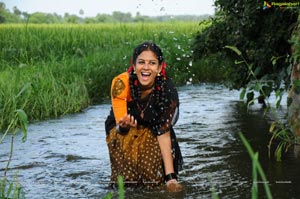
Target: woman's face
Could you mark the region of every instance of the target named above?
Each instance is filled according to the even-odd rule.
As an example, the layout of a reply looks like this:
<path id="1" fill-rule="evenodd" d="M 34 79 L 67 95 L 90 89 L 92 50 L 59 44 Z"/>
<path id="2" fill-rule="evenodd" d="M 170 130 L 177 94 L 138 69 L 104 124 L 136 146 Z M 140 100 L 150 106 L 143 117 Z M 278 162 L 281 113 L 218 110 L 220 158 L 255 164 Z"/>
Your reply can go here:
<path id="1" fill-rule="evenodd" d="M 143 51 L 137 58 L 135 65 L 135 71 L 139 82 L 143 90 L 144 89 L 149 89 L 153 87 L 154 86 L 155 78 L 160 71 L 161 69 L 161 67 L 155 53 L 149 50 L 145 50 L 147 51 Z"/>

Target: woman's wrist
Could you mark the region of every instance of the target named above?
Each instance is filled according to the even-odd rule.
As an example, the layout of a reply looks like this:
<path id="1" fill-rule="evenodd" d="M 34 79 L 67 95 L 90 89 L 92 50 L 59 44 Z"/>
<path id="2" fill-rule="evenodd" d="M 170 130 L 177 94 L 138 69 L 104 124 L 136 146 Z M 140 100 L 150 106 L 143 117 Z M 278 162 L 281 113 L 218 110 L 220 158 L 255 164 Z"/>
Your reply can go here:
<path id="1" fill-rule="evenodd" d="M 131 129 L 129 128 L 125 128 L 121 127 L 118 123 L 116 127 L 117 132 L 121 134 L 125 134 L 129 132 L 128 131 Z"/>
<path id="2" fill-rule="evenodd" d="M 165 176 L 165 182 L 174 181 L 176 180 L 177 182 L 177 174 L 175 173 L 170 173 L 166 175 Z"/>

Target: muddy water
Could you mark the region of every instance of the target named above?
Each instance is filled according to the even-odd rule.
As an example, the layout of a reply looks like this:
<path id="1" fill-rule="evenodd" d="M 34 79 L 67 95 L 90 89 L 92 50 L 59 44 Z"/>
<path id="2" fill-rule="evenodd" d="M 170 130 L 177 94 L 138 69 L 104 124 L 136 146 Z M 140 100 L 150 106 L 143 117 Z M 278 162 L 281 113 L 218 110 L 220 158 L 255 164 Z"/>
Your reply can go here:
<path id="1" fill-rule="evenodd" d="M 300 193 L 300 189 L 296 187 L 300 180 L 300 162 L 291 156 L 287 156 L 283 162 L 276 162 L 268 157 L 267 145 L 269 140 L 268 132 L 270 116 L 266 119 L 262 116 L 262 110 L 259 105 L 255 105 L 248 111 L 239 98 L 239 92 L 229 90 L 219 85 L 204 84 L 195 86 L 186 86 L 178 88 L 181 104 L 180 117 L 175 127 L 184 158 L 185 164 L 184 169 L 180 173 L 179 179 L 184 188 L 181 193 L 168 193 L 165 189 L 145 190 L 139 190 L 127 189 L 125 194 L 126 198 L 210 198 L 212 186 L 220 198 L 251 198 L 252 172 L 252 164 L 248 154 L 237 133 L 242 131 L 252 146 L 254 150 L 259 152 L 259 159 L 265 171 L 274 198 L 296 198 Z M 109 156 L 105 141 L 104 122 L 110 108 L 109 103 L 101 105 L 93 106 L 78 114 L 66 116 L 59 119 L 31 124 L 28 130 L 28 139 L 26 143 L 21 143 L 21 135 L 16 138 L 13 157 L 8 174 L 12 177 L 16 176 L 21 184 L 27 198 L 103 198 L 106 194 L 112 192 L 117 199 L 117 192 L 107 187 L 110 174 Z M 0 146 L 0 172 L 3 172 L 7 161 L 9 150 L 9 136 Z M 262 198 L 266 198 L 261 184 L 266 182 L 259 182 L 259 193 Z M 278 113 L 280 117 L 284 119 L 285 103 Z"/>

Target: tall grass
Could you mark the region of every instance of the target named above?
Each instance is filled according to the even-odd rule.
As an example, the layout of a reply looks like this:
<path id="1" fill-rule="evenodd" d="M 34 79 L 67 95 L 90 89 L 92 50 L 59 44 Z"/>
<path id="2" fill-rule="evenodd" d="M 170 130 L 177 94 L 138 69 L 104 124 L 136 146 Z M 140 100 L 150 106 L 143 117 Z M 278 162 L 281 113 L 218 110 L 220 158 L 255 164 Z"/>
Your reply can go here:
<path id="1" fill-rule="evenodd" d="M 22 102 L 25 97 L 28 102 L 24 108 L 30 121 L 56 117 L 69 113 L 78 112 L 92 103 L 97 103 L 109 96 L 111 79 L 117 74 L 126 70 L 129 66 L 132 52 L 136 45 L 145 41 L 152 41 L 158 44 L 163 50 L 169 73 L 176 85 L 185 84 L 193 75 L 200 65 L 193 65 L 192 52 L 191 48 L 195 34 L 202 28 L 196 22 L 169 22 L 164 23 L 107 24 L 83 25 L 69 25 L 61 24 L 50 25 L 16 24 L 0 25 L 0 113 L 0 129 L 5 129 L 12 117 L 13 109 L 6 104 L 10 96 L 15 94 L 23 85 L 30 85 L 28 90 L 19 97 L 16 103 Z M 17 74 L 21 74 L 18 78 L 16 81 Z"/>
<path id="2" fill-rule="evenodd" d="M 180 46 L 183 48 L 178 51 L 182 55 L 182 50 L 186 50 L 190 43 L 189 41 L 199 29 L 198 23 L 188 23 L 174 22 L 172 23 L 158 23 L 136 24 L 110 24 L 78 25 L 64 25 L 60 24 L 52 25 L 32 25 L 34 24 L 24 25 L 17 24 L 11 25 L 0 25 L 0 32 L 1 42 L 0 40 L 1 52 L 0 57 L 11 63 L 30 63 L 34 61 L 47 60 L 54 58 L 59 59 L 68 56 L 84 56 L 101 51 L 108 51 L 112 52 L 116 49 L 123 49 L 123 56 L 128 55 L 137 44 L 149 39 L 159 44 L 167 54 L 166 55 L 170 54 L 169 49 L 176 47 L 170 52 L 174 55 L 174 50 Z M 170 60 L 174 56 L 167 56 Z M 122 63 L 117 62 L 118 65 Z"/>

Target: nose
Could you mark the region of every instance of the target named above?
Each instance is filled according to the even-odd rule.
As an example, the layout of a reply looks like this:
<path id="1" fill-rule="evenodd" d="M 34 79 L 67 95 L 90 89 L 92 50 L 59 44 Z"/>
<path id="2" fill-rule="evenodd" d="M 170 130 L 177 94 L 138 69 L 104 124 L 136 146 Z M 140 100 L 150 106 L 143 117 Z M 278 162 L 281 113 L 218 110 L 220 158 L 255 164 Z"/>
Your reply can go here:
<path id="1" fill-rule="evenodd" d="M 144 66 L 143 64 L 143 69 L 148 69 L 149 67 L 150 62 L 149 64 L 149 62 L 145 62 Z"/>

